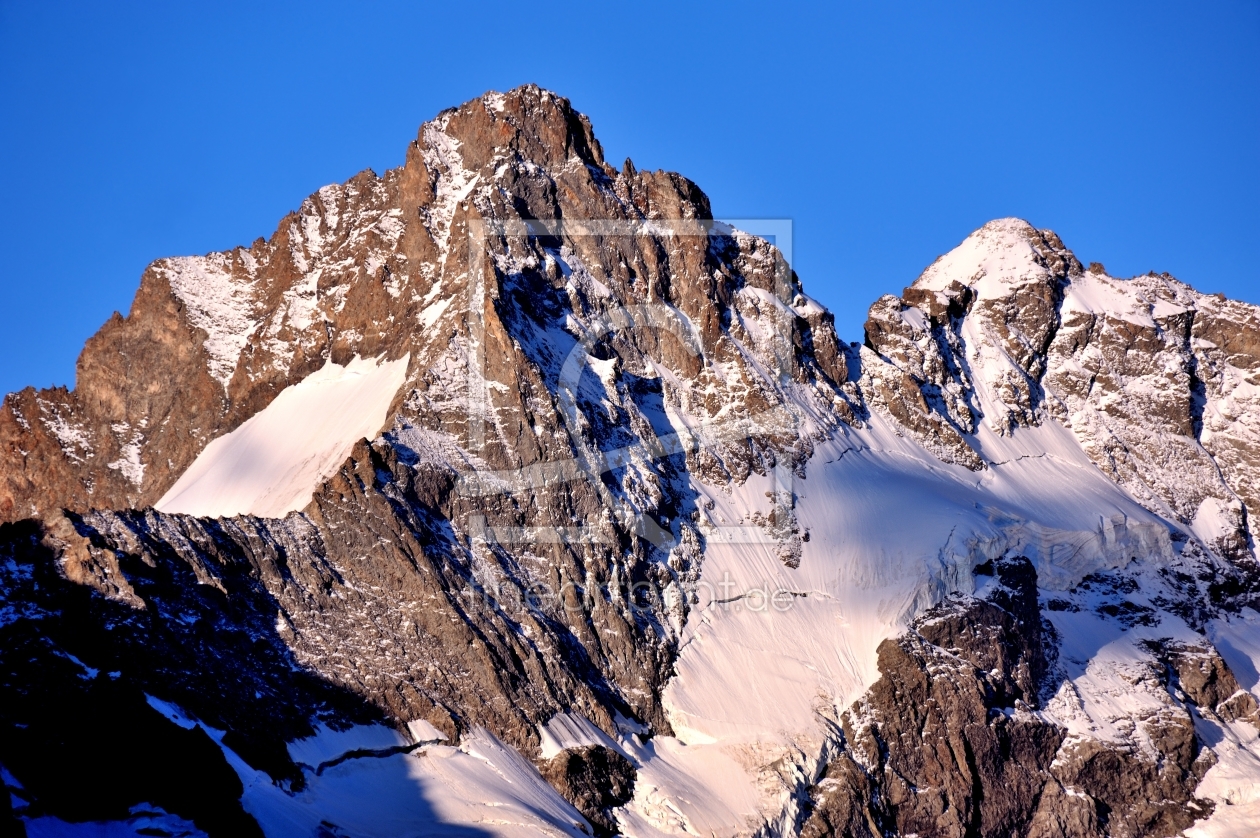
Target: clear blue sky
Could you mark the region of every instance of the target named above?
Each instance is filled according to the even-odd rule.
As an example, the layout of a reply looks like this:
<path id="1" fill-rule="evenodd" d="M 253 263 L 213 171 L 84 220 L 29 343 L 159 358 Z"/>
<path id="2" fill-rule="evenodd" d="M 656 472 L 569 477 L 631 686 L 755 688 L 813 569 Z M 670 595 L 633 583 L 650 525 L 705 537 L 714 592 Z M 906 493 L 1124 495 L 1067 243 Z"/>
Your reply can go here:
<path id="1" fill-rule="evenodd" d="M 857 341 L 868 303 L 911 282 L 923 267 L 989 218 L 1015 215 L 1056 230 L 1083 261 L 1101 260 L 1114 275 L 1166 270 L 1202 289 L 1260 302 L 1260 4 L 1254 0 L 1186 2 L 875 2 L 820 4 L 594 3 L 77 3 L 0 0 L 0 368 L 0 390 L 71 383 L 81 343 L 115 310 L 127 311 L 143 267 L 155 257 L 225 249 L 271 233 L 282 215 L 323 184 L 398 165 L 420 122 L 485 91 L 533 81 L 565 95 L 591 118 L 610 160 L 679 171 L 702 185 L 719 216 L 794 218 L 796 266 L 809 292 L 834 310 L 842 337 Z"/>

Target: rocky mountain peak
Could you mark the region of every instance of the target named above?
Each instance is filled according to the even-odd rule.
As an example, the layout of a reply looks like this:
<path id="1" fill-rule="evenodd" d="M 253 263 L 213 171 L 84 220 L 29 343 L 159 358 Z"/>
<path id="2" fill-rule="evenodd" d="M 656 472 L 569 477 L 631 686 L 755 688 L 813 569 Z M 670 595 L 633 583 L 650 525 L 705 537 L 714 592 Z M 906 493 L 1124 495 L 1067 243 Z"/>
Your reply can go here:
<path id="1" fill-rule="evenodd" d="M 916 413 L 900 407 L 903 422 L 949 458 L 979 468 L 985 466 L 970 438 L 983 424 L 1000 435 L 1012 435 L 1019 427 L 1035 427 L 1052 418 L 1070 428 L 1092 460 L 1150 506 L 1201 532 L 1225 551 L 1236 555 L 1245 539 L 1240 502 L 1254 496 L 1249 455 L 1236 440 L 1255 438 L 1254 420 L 1240 404 L 1253 404 L 1255 307 L 1231 302 L 1228 323 L 1219 316 L 1221 300 L 1199 293 L 1165 273 L 1123 279 L 1110 277 L 1098 262 L 1088 272 L 1055 234 L 1017 219 L 1002 219 L 985 225 L 931 265 L 899 298 L 887 295 L 873 305 L 867 324 L 867 345 L 907 375 L 923 395 L 923 408 Z M 1175 477 L 1166 467 L 1171 457 L 1180 464 Z"/>
<path id="2" fill-rule="evenodd" d="M 1251 517 L 1260 497 L 1260 307 L 1202 294 L 1166 274 L 1120 279 L 1081 264 L 1054 233 L 1014 218 L 991 221 L 870 312 L 863 346 L 845 343 L 773 244 L 715 220 L 704 192 L 679 174 L 609 167 L 587 120 L 561 97 L 532 85 L 477 98 L 422 125 L 400 168 L 323 187 L 248 248 L 153 262 L 126 317 L 115 315 L 83 348 L 76 387 L 9 394 L 0 412 L 0 751 L 3 779 L 22 815 L 117 821 L 152 803 L 212 834 L 247 834 L 253 818 L 269 834 L 396 834 L 398 822 L 483 824 L 486 804 L 507 832 L 565 834 L 1169 834 L 1208 814 L 1212 759 L 1247 777 L 1256 716 L 1246 681 L 1260 596 Z M 196 747 L 205 800 L 144 773 L 77 801 L 99 765 L 65 783 L 44 765 L 80 765 L 63 732 L 67 707 L 106 707 L 166 771 Z M 388 778 L 378 806 L 342 805 L 367 776 Z"/>
<path id="3" fill-rule="evenodd" d="M 505 154 L 549 170 L 573 164 L 593 166 L 606 174 L 616 175 L 604 162 L 602 149 L 586 116 L 574 110 L 567 99 L 531 84 L 522 86 L 505 93 L 490 92 L 459 107 L 447 110 L 420 128 L 414 148 L 438 154 L 457 152 L 458 160 L 442 160 L 479 173 L 491 162 L 501 162 Z M 425 168 L 433 168 L 427 160 Z"/>
<path id="4" fill-rule="evenodd" d="M 344 365 L 356 356 L 395 359 L 410 353 L 418 368 L 432 364 L 435 354 L 465 343 L 470 247 L 470 224 L 490 219 L 705 219 L 711 215 L 702 192 L 683 178 L 662 172 L 619 174 L 606 165 L 588 122 L 566 100 L 533 85 L 502 94 L 488 94 L 423 125 L 402 167 L 379 176 L 369 171 L 321 189 L 281 222 L 271 238 L 223 253 L 157 260 L 146 270 L 129 316 L 116 315 L 88 342 L 78 363 L 76 389 L 12 394 L 0 415 L 6 462 L 0 507 L 8 519 L 63 506 L 81 508 L 143 505 L 157 501 L 208 442 L 254 416 L 283 390 L 330 362 Z M 606 279 L 616 265 L 600 266 L 600 247 L 589 238 L 573 244 Z M 669 299 L 683 289 L 652 278 L 646 293 Z M 627 302 L 642 293 L 628 288 Z"/>
<path id="5" fill-rule="evenodd" d="M 1037 229 L 1022 219 L 1006 218 L 990 221 L 971 234 L 955 248 L 932 263 L 909 288 L 923 291 L 943 292 L 956 282 L 968 287 L 979 301 L 1008 297 L 1014 289 L 1031 283 L 1044 285 L 1058 282 L 1083 270 L 1080 263 L 1053 231 Z"/>

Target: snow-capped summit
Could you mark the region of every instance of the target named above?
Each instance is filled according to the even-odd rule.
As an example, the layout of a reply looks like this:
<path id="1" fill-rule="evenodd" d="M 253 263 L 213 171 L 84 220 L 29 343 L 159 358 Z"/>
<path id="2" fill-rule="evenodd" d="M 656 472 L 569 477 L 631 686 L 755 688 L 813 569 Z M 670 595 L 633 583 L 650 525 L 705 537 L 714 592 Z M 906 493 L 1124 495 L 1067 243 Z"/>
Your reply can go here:
<path id="1" fill-rule="evenodd" d="M 970 235 L 955 248 L 939 258 L 913 283 L 912 287 L 935 292 L 944 292 L 956 283 L 970 288 L 977 299 L 988 300 L 1010 297 L 1017 287 L 1029 284 L 1047 284 L 1067 274 L 1080 271 L 1080 265 L 1052 231 L 1040 231 L 1022 219 L 1006 218 L 988 222 Z"/>

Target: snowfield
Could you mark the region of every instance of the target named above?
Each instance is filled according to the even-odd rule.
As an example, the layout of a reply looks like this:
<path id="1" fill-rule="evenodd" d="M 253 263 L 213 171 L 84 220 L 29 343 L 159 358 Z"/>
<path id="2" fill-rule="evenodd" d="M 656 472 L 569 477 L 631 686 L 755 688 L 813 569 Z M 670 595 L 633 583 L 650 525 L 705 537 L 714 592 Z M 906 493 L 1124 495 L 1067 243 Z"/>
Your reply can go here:
<path id="1" fill-rule="evenodd" d="M 390 404 L 405 380 L 409 356 L 392 361 L 355 358 L 343 367 L 329 361 L 324 367 L 281 392 L 271 404 L 230 433 L 212 441 L 156 505 L 158 511 L 208 517 L 244 515 L 277 518 L 306 507 L 316 489 L 341 465 L 359 439 L 375 437 L 386 421 Z"/>
<path id="2" fill-rule="evenodd" d="M 788 805 L 775 787 L 772 765 L 785 757 L 811 774 L 827 751 L 828 725 L 877 679 L 876 647 L 950 592 L 974 592 L 973 567 L 997 556 L 1022 553 L 1035 562 L 1045 591 L 1068 589 L 1094 571 L 1127 566 L 1135 555 L 1172 558 L 1168 527 L 1098 471 L 1063 428 L 1052 424 L 1000 437 L 983 427 L 977 438 L 986 456 L 1002 464 L 979 473 L 940 462 L 877 418 L 867 429 L 848 432 L 817 449 L 805 479 L 796 482 L 798 520 L 810 533 L 799 568 L 785 567 L 772 544 L 711 542 L 705 552 L 701 587 L 742 599 L 712 602 L 690 615 L 665 703 L 677 737 L 622 737 L 621 750 L 640 766 L 639 784 L 622 824 L 627 835 L 739 833 L 764 819 L 773 822 Z M 733 490 L 709 486 L 699 488 L 714 503 L 706 535 L 751 518 L 774 479 L 766 476 Z M 569 743 L 604 744 L 597 735 L 568 735 Z M 778 608 L 770 598 L 777 591 L 793 592 Z"/>

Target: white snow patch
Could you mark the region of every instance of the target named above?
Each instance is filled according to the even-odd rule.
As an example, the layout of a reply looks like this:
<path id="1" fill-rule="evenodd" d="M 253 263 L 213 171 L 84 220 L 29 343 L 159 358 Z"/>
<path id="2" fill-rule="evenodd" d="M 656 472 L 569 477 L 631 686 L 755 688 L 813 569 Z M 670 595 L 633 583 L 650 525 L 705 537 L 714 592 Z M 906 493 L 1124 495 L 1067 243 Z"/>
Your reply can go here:
<path id="1" fill-rule="evenodd" d="M 723 835 L 741 831 L 737 828 L 758 821 L 761 796 L 748 772 L 747 758 L 732 747 L 688 744 L 675 737 L 658 737 L 648 740 L 629 731 L 614 739 L 579 713 L 562 713 L 550 719 L 540 730 L 542 756 L 549 759 L 565 749 L 597 744 L 619 753 L 636 766 L 637 773 L 633 800 L 615 812 L 623 833 L 631 838 L 651 838 L 662 834 Z"/>
<path id="2" fill-rule="evenodd" d="M 85 428 L 73 424 L 62 416 L 60 408 L 56 405 L 37 399 L 45 427 L 54 435 L 67 459 L 76 464 L 82 464 L 93 452 L 89 436 Z M 20 418 L 15 410 L 14 417 Z"/>
<path id="3" fill-rule="evenodd" d="M 1028 236 L 1035 229 L 1021 219 L 1007 218 L 989 222 L 966 238 L 963 242 L 929 266 L 914 285 L 928 290 L 944 291 L 955 279 L 973 288 L 981 300 L 1007 296 L 1011 287 L 1047 273 L 1046 269 L 1036 262 L 1037 255 Z"/>
<path id="4" fill-rule="evenodd" d="M 249 768 L 225 747 L 224 752 L 246 786 L 241 802 L 269 836 L 310 835 L 324 822 L 334 824 L 346 834 L 361 836 L 398 836 L 467 835 L 471 829 L 502 836 L 538 836 L 586 838 L 590 829 L 582 817 L 545 782 L 531 763 L 480 727 L 466 736 L 458 747 L 431 744 L 410 754 L 349 759 L 316 775 L 308 771 L 306 790 L 291 796 L 275 786 L 266 775 Z"/>
<path id="5" fill-rule="evenodd" d="M 1191 524 L 1191 531 L 1206 543 L 1211 544 L 1217 539 L 1238 531 L 1241 519 L 1241 505 L 1236 500 L 1232 503 L 1213 497 L 1205 497 L 1201 503 Z"/>
<path id="6" fill-rule="evenodd" d="M 1154 760 L 1159 755 L 1145 730 L 1135 720 L 1151 717 L 1174 706 L 1167 690 L 1157 674 L 1157 665 L 1144 643 L 1168 639 L 1193 643 L 1198 636 L 1173 615 L 1164 614 L 1158 627 L 1136 626 L 1128 630 L 1114 619 L 1104 619 L 1089 607 L 1078 612 L 1045 612 L 1059 634 L 1059 657 L 1068 679 L 1062 683 L 1059 692 L 1047 705 L 1044 715 L 1067 728 L 1070 735 L 1107 741 L 1125 748 L 1137 747 Z M 1101 598 L 1087 597 L 1085 601 L 1096 607 Z M 1128 594 L 1141 603 L 1141 594 Z"/>
<path id="7" fill-rule="evenodd" d="M 418 719 L 407 722 L 407 728 L 413 742 L 420 743 L 446 741 L 448 737 L 429 722 L 423 719 Z"/>
<path id="8" fill-rule="evenodd" d="M 226 388 L 237 365 L 241 352 L 258 325 L 255 313 L 255 290 L 252 281 L 239 279 L 233 276 L 230 262 L 231 254 L 217 253 L 208 256 L 176 257 L 159 261 L 154 267 L 167 278 L 173 292 L 186 306 L 190 323 L 207 334 L 203 346 L 209 358 L 209 373 Z"/>
<path id="9" fill-rule="evenodd" d="M 914 306 L 908 306 L 900 311 L 900 318 L 916 332 L 923 333 L 929 331 L 930 325 L 927 317 L 922 310 Z"/>
<path id="10" fill-rule="evenodd" d="M 1072 277 L 1065 292 L 1062 310 L 1065 316 L 1073 312 L 1103 314 L 1148 328 L 1156 328 L 1156 317 L 1162 318 L 1185 312 L 1185 308 L 1158 297 L 1152 302 L 1138 287 L 1129 281 L 1114 278 L 1101 274 L 1087 273 Z"/>
<path id="11" fill-rule="evenodd" d="M 543 759 L 549 759 L 566 749 L 595 745 L 599 745 L 625 754 L 620 745 L 581 714 L 573 713 L 562 713 L 555 716 L 540 728 L 540 752 Z"/>
<path id="12" fill-rule="evenodd" d="M 140 458 L 143 436 L 141 431 L 137 430 L 130 437 L 121 447 L 119 458 L 107 464 L 109 468 L 120 472 L 130 482 L 138 488 L 143 482 L 145 467 Z M 125 437 L 131 430 L 128 423 L 116 423 L 110 426 L 116 435 Z"/>
<path id="13" fill-rule="evenodd" d="M 338 200 L 342 191 L 339 185 L 334 184 L 324 186 L 317 191 L 325 212 L 325 222 L 329 230 L 336 230 L 339 220 Z"/>
<path id="14" fill-rule="evenodd" d="M 1209 817 L 1196 823 L 1184 833 L 1187 838 L 1254 838 L 1260 823 L 1260 732 L 1249 723 L 1240 721 L 1218 725 L 1203 719 L 1196 719 L 1196 729 L 1217 756 L 1217 762 L 1209 771 L 1196 789 L 1196 795 L 1211 799 L 1217 804 Z M 1250 642 L 1255 643 L 1257 634 L 1253 631 Z"/>
<path id="15" fill-rule="evenodd" d="M 434 200 L 425 212 L 431 234 L 440 252 L 446 252 L 456 206 L 471 194 L 478 181 L 477 175 L 464 167 L 459 141 L 442 131 L 442 123 L 427 123 L 422 130 L 425 147 L 424 158 L 427 167 L 438 176 Z"/>
<path id="16" fill-rule="evenodd" d="M 155 506 L 161 512 L 214 517 L 248 514 L 264 517 L 281 517 L 308 505 L 317 487 L 339 467 L 359 439 L 374 438 L 386 421 L 389 406 L 405 379 L 409 355 L 391 362 L 357 358 L 343 367 L 329 361 L 323 368 L 281 392 L 270 405 L 230 433 L 211 442 Z"/>
<path id="17" fill-rule="evenodd" d="M 662 834 L 713 835 L 749 834 L 768 813 L 762 807 L 763 795 L 754 781 L 756 749 L 727 745 L 688 745 L 673 737 L 658 737 L 642 742 L 635 736 L 625 741 L 632 760 L 638 767 L 633 799 L 626 806 L 616 811 L 621 832 L 630 838 L 650 838 Z"/>
<path id="18" fill-rule="evenodd" d="M 418 319 L 422 326 L 427 329 L 432 327 L 436 321 L 440 318 L 452 302 L 451 298 L 447 297 L 440 300 L 428 306 L 419 313 Z"/>
<path id="19" fill-rule="evenodd" d="M 396 245 L 405 229 L 405 225 L 402 219 L 402 211 L 398 209 L 392 209 L 385 212 L 375 224 L 375 228 L 390 245 Z"/>
<path id="20" fill-rule="evenodd" d="M 1206 633 L 1233 673 L 1240 686 L 1260 698 L 1260 613 L 1250 608 L 1244 608 L 1239 614 L 1215 619 L 1207 624 Z"/>

